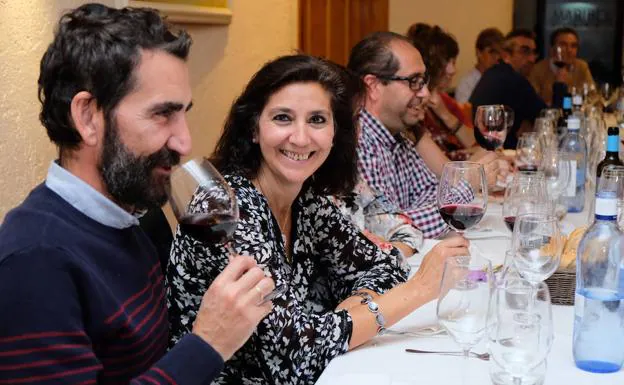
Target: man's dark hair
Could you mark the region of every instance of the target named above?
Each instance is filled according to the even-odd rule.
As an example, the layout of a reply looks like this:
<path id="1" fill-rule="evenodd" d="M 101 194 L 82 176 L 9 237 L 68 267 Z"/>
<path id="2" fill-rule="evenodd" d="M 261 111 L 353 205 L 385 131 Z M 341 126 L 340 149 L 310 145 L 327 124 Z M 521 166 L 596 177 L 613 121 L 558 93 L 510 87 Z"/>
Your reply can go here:
<path id="1" fill-rule="evenodd" d="M 223 132 L 211 157 L 211 161 L 221 173 L 241 175 L 251 180 L 257 176 L 262 160 L 261 146 L 252 139 L 258 132 L 259 119 L 270 97 L 286 86 L 297 83 L 317 83 L 329 94 L 334 124 L 334 135 L 333 144 L 327 159 L 304 184 L 304 189 L 311 188 L 315 193 L 323 195 L 339 195 L 351 192 L 355 185 L 357 176 L 356 153 L 357 138 L 356 125 L 356 109 L 363 88 L 358 77 L 350 74 L 337 65 L 326 60 L 305 55 L 292 55 L 280 57 L 267 63 L 254 75 L 242 93 L 235 101 L 226 119 Z"/>
<path id="2" fill-rule="evenodd" d="M 430 87 L 435 88 L 445 72 L 445 68 L 448 62 L 453 58 L 457 57 L 459 53 L 459 47 L 454 37 L 437 26 L 433 26 L 423 23 L 416 23 L 411 26 L 407 32 L 407 36 L 415 47 L 419 50 L 423 58 L 424 63 L 431 78 Z"/>
<path id="3" fill-rule="evenodd" d="M 557 39 L 560 35 L 567 34 L 573 34 L 576 38 L 578 43 L 579 41 L 580 43 L 580 39 L 578 34 L 576 30 L 572 28 L 568 27 L 563 27 L 555 30 L 551 33 L 550 38 L 550 43 L 551 47 L 555 45 Z"/>
<path id="4" fill-rule="evenodd" d="M 478 36 L 476 42 L 476 48 L 478 51 L 482 51 L 485 49 L 494 45 L 502 44 L 503 40 L 504 40 L 504 36 L 500 30 L 496 28 L 488 28 L 481 31 Z"/>
<path id="5" fill-rule="evenodd" d="M 392 32 L 386 31 L 381 32 L 375 32 L 367 36 L 359 42 L 352 48 L 347 66 L 349 70 L 361 77 L 370 74 L 378 75 L 383 77 L 392 76 L 399 70 L 400 64 L 390 48 L 391 41 L 404 41 L 411 44 L 411 41 L 405 36 Z M 382 79 L 382 84 L 387 84 L 388 81 Z"/>
<path id="6" fill-rule="evenodd" d="M 86 91 L 92 94 L 97 105 L 104 112 L 104 116 L 109 118 L 121 99 L 129 93 L 135 85 L 134 71 L 140 62 L 141 50 L 161 50 L 186 61 L 191 43 L 190 37 L 184 30 L 176 34 L 155 10 L 146 8 L 134 8 L 116 9 L 97 4 L 86 4 L 61 16 L 54 38 L 41 59 L 38 85 L 38 94 L 41 105 L 40 120 L 46 129 L 49 137 L 59 148 L 60 154 L 65 149 L 76 149 L 81 142 L 81 137 L 75 128 L 70 116 L 70 107 L 72 99 L 78 92 Z"/>
<path id="7" fill-rule="evenodd" d="M 523 37 L 529 39 L 535 40 L 535 34 L 532 30 L 522 28 L 518 28 L 511 31 L 506 35 L 503 44 L 503 48 L 508 52 L 513 52 L 514 46 L 512 39 L 519 37 Z"/>

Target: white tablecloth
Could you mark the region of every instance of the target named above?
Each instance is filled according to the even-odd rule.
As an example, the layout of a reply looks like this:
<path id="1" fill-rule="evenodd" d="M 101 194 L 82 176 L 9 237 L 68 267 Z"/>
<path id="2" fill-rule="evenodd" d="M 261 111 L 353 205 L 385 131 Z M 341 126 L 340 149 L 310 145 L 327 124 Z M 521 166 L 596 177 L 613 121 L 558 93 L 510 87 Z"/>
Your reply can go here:
<path id="1" fill-rule="evenodd" d="M 384 335 L 377 337 L 365 344 L 333 360 L 319 379 L 318 385 L 350 384 L 357 385 L 446 384 L 492 384 L 488 373 L 492 363 L 471 358 L 465 368 L 461 357 L 405 353 L 406 348 L 430 350 L 459 350 L 450 337 L 446 335 L 427 337 L 417 337 Z M 545 384 L 584 385 L 624 385 L 624 370 L 611 374 L 597 374 L 585 372 L 574 366 L 572 351 L 573 306 L 553 306 L 553 315 L 555 326 L 555 339 L 549 356 Z M 487 214 L 480 223 L 480 227 L 491 227 L 499 238 L 475 239 L 471 241 L 479 250 L 495 264 L 502 263 L 510 242 L 510 234 L 504 226 L 502 219 L 502 211 L 500 203 L 490 203 Z M 435 301 L 422 307 L 392 327 L 395 330 L 409 330 L 435 323 Z M 561 225 L 566 233 L 586 223 L 587 213 L 568 214 Z M 486 340 L 473 349 L 477 352 L 487 351 Z M 423 254 L 434 245 L 437 241 L 426 241 Z M 417 255 L 409 261 L 417 266 L 422 255 Z M 466 378 L 462 380 L 464 373 Z"/>

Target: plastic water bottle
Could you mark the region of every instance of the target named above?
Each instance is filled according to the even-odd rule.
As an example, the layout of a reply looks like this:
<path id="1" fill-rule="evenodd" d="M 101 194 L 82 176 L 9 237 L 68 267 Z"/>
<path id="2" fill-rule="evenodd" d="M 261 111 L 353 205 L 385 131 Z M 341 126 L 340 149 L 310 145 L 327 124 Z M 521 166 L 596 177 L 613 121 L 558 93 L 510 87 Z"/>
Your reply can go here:
<path id="1" fill-rule="evenodd" d="M 573 353 L 576 366 L 583 370 L 598 373 L 618 372 L 624 362 L 624 287 L 622 253 L 621 248 L 624 244 L 623 236 L 617 225 L 617 192 L 601 188 L 596 195 L 595 221 L 588 229 L 580 241 L 577 253 L 577 276 L 575 302 L 575 315 L 573 341 Z"/>
<path id="2" fill-rule="evenodd" d="M 579 212 L 583 211 L 585 200 L 585 182 L 586 170 L 587 148 L 584 138 L 580 136 L 579 132 L 581 120 L 574 116 L 570 116 L 567 121 L 567 131 L 561 140 L 559 147 L 561 151 L 567 153 L 567 160 L 570 164 L 571 175 L 568 185 L 562 196 L 562 201 L 566 206 L 569 212 Z"/>

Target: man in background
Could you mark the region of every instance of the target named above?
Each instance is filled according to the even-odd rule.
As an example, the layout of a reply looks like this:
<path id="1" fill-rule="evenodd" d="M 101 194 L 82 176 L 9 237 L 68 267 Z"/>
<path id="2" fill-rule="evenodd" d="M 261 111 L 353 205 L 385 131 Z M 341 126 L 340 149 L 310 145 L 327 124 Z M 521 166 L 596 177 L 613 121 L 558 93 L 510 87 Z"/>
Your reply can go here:
<path id="1" fill-rule="evenodd" d="M 566 84 L 570 91 L 574 86 L 577 92 L 581 93 L 586 83 L 588 87 L 595 84 L 587 63 L 583 60 L 577 57 L 579 45 L 579 37 L 576 31 L 571 28 L 564 27 L 551 32 L 550 41 L 549 57 L 542 60 L 535 65 L 529 75 L 529 80 L 540 97 L 548 104 L 553 104 L 553 85 L 557 79 L 557 75 L 563 68 L 567 74 L 566 78 L 559 79 Z"/>
<path id="2" fill-rule="evenodd" d="M 483 73 L 488 69 L 499 62 L 501 55 L 502 44 L 504 40 L 504 36 L 501 31 L 496 28 L 488 28 L 481 31 L 478 36 L 476 42 L 476 51 L 477 63 L 469 72 L 460 79 L 455 90 L 455 100 L 460 103 L 467 103 L 476 85 L 479 81 Z"/>
<path id="3" fill-rule="evenodd" d="M 503 45 L 502 60 L 485 72 L 476 86 L 469 100 L 472 105 L 473 117 L 478 106 L 482 105 L 501 104 L 511 107 L 515 115 L 513 126 L 508 130 L 504 148 L 515 149 L 519 135 L 524 132 L 531 130 L 535 119 L 539 114 L 540 110 L 547 108 L 547 104 L 539 97 L 527 78 L 535 63 L 537 53 L 533 32 L 522 29 L 517 29 L 509 33 L 505 38 Z M 558 70 L 552 87 L 555 100 L 561 101 L 567 90 L 564 80 L 568 72 L 563 68 Z M 493 149 L 492 145 L 488 143 L 478 129 L 475 129 L 475 138 L 481 146 L 487 149 Z"/>

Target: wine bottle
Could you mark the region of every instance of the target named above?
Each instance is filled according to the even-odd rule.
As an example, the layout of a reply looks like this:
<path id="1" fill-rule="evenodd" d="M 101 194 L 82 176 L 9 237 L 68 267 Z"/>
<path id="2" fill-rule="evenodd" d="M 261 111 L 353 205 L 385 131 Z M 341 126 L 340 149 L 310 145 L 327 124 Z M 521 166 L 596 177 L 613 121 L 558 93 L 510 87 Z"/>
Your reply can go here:
<path id="1" fill-rule="evenodd" d="M 623 166 L 624 164 L 619 157 L 619 127 L 608 127 L 608 135 L 606 147 L 606 154 L 604 159 L 598 164 L 596 172 L 596 186 L 598 186 L 604 168 L 608 165 L 612 165 Z"/>

